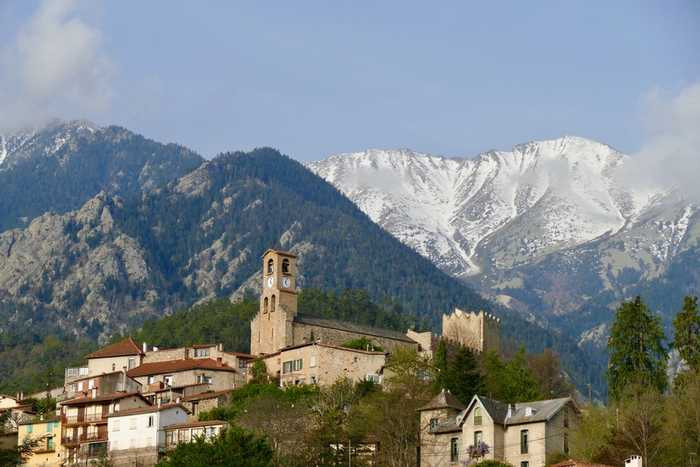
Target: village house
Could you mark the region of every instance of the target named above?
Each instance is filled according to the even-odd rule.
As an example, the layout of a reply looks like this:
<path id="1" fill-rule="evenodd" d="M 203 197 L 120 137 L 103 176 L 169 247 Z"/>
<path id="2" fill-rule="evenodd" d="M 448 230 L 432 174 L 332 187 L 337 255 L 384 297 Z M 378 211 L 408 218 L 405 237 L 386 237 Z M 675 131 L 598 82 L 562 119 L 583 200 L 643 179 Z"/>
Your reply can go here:
<path id="1" fill-rule="evenodd" d="M 571 398 L 564 398 L 509 404 L 475 395 L 466 407 L 451 394 L 444 390 L 420 410 L 420 460 L 423 467 L 457 465 L 467 460 L 482 459 L 504 460 L 518 467 L 543 467 L 552 455 L 569 453 L 569 433 L 579 416 L 579 411 Z"/>
<path id="2" fill-rule="evenodd" d="M 127 372 L 127 376 L 135 380 L 142 385 L 144 394 L 180 389 L 193 385 L 205 385 L 200 392 L 207 390 L 218 390 L 233 389 L 244 384 L 244 380 L 239 372 L 222 361 L 206 358 L 192 359 L 170 360 L 143 364 Z"/>
<path id="3" fill-rule="evenodd" d="M 109 454 L 110 460 L 114 466 L 155 465 L 164 451 L 166 446 L 165 431 L 166 426 L 187 422 L 188 410 L 182 404 L 167 404 L 127 409 L 108 415 L 107 427 L 109 442 Z"/>
<path id="4" fill-rule="evenodd" d="M 185 406 L 190 413 L 190 419 L 194 420 L 198 420 L 200 413 L 208 411 L 215 408 L 225 406 L 228 402 L 230 400 L 231 390 L 214 391 L 208 390 L 188 395 L 183 395 L 180 399 L 183 406 Z"/>
<path id="5" fill-rule="evenodd" d="M 123 369 L 117 371 L 78 378 L 73 380 L 65 386 L 65 399 L 70 399 L 88 395 L 94 392 L 98 395 L 104 395 L 119 392 L 141 392 L 141 384 L 128 376 Z"/>
<path id="6" fill-rule="evenodd" d="M 108 441 L 107 420 L 108 415 L 125 410 L 149 406 L 148 401 L 140 394 L 136 392 L 132 393 L 121 392 L 98 396 L 95 389 L 89 396 L 64 401 L 60 407 L 62 432 L 61 444 L 64 448 L 64 461 L 70 463 L 77 463 L 99 458 L 107 455 Z"/>
<path id="7" fill-rule="evenodd" d="M 54 415 L 38 416 L 27 419 L 19 423 L 18 438 L 18 445 L 23 444 L 25 440 L 29 440 L 37 442 L 36 446 L 32 448 L 32 455 L 28 457 L 26 461 L 23 465 L 40 467 L 49 466 L 57 466 L 62 465 L 61 424 L 60 416 L 53 414 Z"/>

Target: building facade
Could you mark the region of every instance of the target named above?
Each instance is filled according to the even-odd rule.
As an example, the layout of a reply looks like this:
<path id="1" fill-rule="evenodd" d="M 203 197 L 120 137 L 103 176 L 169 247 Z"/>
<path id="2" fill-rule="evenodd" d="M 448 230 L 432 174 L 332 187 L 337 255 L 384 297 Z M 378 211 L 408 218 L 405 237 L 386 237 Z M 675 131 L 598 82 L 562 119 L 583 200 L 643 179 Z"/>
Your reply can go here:
<path id="1" fill-rule="evenodd" d="M 165 450 L 165 426 L 187 422 L 188 410 L 182 404 L 168 404 L 122 410 L 108 416 L 109 457 L 114 466 L 151 466 L 157 463 L 161 455 Z"/>
<path id="2" fill-rule="evenodd" d="M 569 433 L 578 419 L 579 412 L 571 398 L 564 398 L 513 404 L 508 404 L 475 395 L 465 409 L 459 410 L 460 403 L 452 396 L 444 392 L 420 410 L 421 424 L 420 457 L 422 467 L 461 465 L 466 461 L 493 459 L 507 462 L 517 467 L 543 467 L 554 455 L 569 454 Z"/>
<path id="3" fill-rule="evenodd" d="M 185 423 L 175 424 L 165 427 L 165 443 L 166 451 L 176 448 L 178 444 L 191 442 L 199 437 L 206 439 L 211 439 L 217 436 L 228 427 L 228 423 L 220 420 L 210 420 L 208 421 L 193 421 Z"/>
<path id="4" fill-rule="evenodd" d="M 54 415 L 52 416 L 40 416 L 24 421 L 19 424 L 18 437 L 18 445 L 20 445 L 26 440 L 32 440 L 38 443 L 32 450 L 32 455 L 28 457 L 26 461 L 23 465 L 29 466 L 42 467 L 57 466 L 62 465 L 61 421 L 59 416 Z"/>

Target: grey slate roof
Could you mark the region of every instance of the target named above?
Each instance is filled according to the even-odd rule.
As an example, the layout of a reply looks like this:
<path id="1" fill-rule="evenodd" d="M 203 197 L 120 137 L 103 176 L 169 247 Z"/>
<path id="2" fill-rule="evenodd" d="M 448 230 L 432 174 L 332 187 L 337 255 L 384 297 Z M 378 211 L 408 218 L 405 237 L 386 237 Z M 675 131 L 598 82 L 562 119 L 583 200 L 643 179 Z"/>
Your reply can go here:
<path id="1" fill-rule="evenodd" d="M 452 408 L 460 411 L 465 409 L 465 405 L 458 400 L 456 396 L 452 395 L 450 391 L 443 388 L 440 393 L 436 396 L 427 404 L 419 409 L 419 411 L 432 410 L 447 408 Z"/>
<path id="2" fill-rule="evenodd" d="M 294 322 L 310 325 L 323 327 L 372 336 L 381 337 L 411 343 L 415 342 L 404 334 L 397 331 L 361 325 L 342 321 L 304 316 L 298 315 L 294 317 Z"/>
<path id="3" fill-rule="evenodd" d="M 571 397 L 518 403 L 514 404 L 514 410 L 509 408 L 509 404 L 495 400 L 482 396 L 474 396 L 478 398 L 495 423 L 501 424 L 505 426 L 510 425 L 547 421 L 564 407 L 568 403 L 572 401 Z M 460 422 L 466 418 L 466 415 L 473 405 L 471 402 L 470 406 L 456 417 Z M 531 412 L 529 416 L 527 414 L 527 408 L 531 408 Z"/>

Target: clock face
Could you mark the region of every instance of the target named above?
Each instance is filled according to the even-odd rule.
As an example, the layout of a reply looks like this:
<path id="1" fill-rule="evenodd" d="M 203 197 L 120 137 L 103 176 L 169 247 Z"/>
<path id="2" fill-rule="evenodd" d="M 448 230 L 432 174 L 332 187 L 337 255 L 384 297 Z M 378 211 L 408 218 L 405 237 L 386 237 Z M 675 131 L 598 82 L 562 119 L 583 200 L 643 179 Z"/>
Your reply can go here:
<path id="1" fill-rule="evenodd" d="M 284 277 L 282 281 L 283 287 L 288 288 L 290 287 L 291 281 L 289 277 Z"/>
<path id="2" fill-rule="evenodd" d="M 272 277 L 268 277 L 267 281 L 267 285 L 269 289 L 270 288 L 274 285 L 274 278 Z"/>

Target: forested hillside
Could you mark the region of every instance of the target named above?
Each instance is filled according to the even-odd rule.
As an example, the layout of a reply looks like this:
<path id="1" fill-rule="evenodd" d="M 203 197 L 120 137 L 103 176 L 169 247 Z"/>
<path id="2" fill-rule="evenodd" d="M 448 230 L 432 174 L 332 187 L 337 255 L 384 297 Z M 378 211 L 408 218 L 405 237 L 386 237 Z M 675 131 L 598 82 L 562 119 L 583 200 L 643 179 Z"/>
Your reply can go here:
<path id="1" fill-rule="evenodd" d="M 49 212 L 33 220 L 26 228 L 0 232 L 0 367 L 9 365 L 8 360 L 18 349 L 29 350 L 51 334 L 63 339 L 84 339 L 103 342 L 141 326 L 144 322 L 206 300 L 224 297 L 240 298 L 247 292 L 257 293 L 261 255 L 270 246 L 293 251 L 299 255 L 300 287 L 340 293 L 347 289 L 365 290 L 373 302 L 398 304 L 400 311 L 414 315 L 436 328 L 442 314 L 456 307 L 489 310 L 503 317 L 503 333 L 515 342 L 524 342 L 532 351 L 553 346 L 562 356 L 567 368 L 581 385 L 590 382 L 599 387 L 601 373 L 577 347 L 570 337 L 547 330 L 487 301 L 463 283 L 443 273 L 430 262 L 380 228 L 333 187 L 295 161 L 270 148 L 223 154 L 168 184 L 112 195 L 103 192 L 88 200 L 80 209 L 62 214 Z M 96 152 L 109 159 L 110 151 Z"/>

